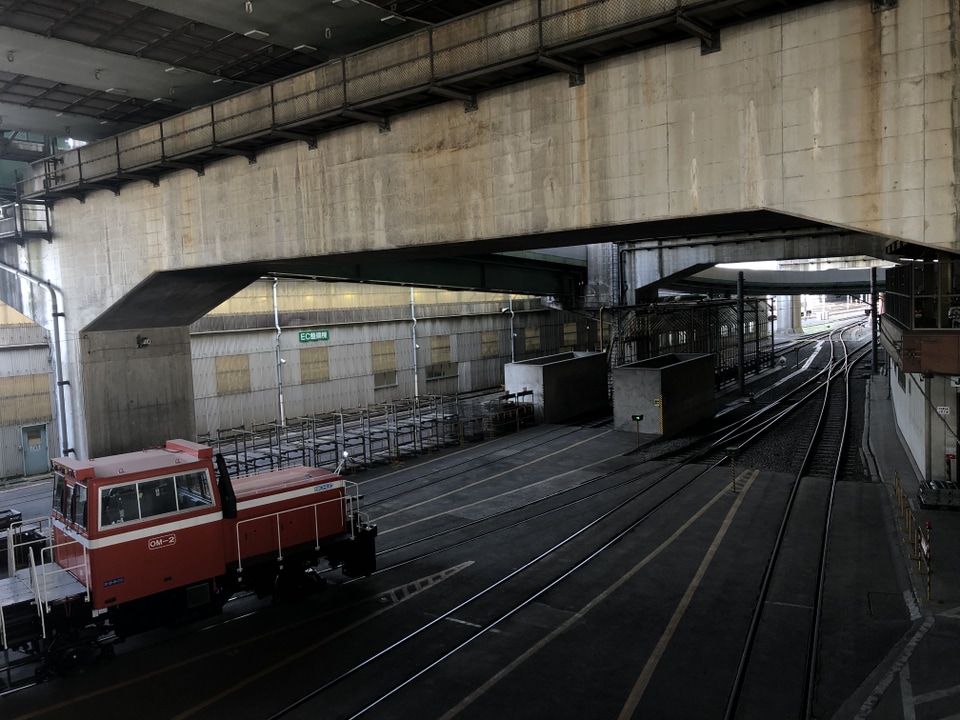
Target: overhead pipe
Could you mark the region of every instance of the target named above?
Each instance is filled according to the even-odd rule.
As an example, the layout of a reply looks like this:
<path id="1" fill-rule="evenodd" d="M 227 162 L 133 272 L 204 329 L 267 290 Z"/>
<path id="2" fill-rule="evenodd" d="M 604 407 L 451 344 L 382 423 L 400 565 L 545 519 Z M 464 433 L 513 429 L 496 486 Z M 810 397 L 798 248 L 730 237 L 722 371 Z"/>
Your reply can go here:
<path id="1" fill-rule="evenodd" d="M 13 274 L 17 277 L 44 288 L 50 293 L 51 303 L 51 316 L 54 345 L 54 366 L 57 390 L 57 399 L 60 429 L 61 452 L 64 457 L 72 453 L 77 454 L 70 441 L 70 423 L 68 422 L 64 388 L 70 382 L 63 379 L 62 347 L 59 320 L 65 316 L 59 309 L 57 294 L 62 292 L 49 282 L 40 279 L 4 263 L 0 263 L 0 269 Z"/>

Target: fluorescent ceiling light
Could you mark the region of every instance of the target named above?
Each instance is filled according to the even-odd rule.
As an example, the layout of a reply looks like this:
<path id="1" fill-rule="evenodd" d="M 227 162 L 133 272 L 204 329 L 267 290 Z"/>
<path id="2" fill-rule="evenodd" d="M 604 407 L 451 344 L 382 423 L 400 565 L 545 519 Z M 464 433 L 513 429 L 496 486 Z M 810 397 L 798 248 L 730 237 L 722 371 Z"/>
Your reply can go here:
<path id="1" fill-rule="evenodd" d="M 174 75 L 181 75 L 185 74 L 189 71 L 184 68 L 173 66 L 165 68 L 165 72 Z"/>
<path id="2" fill-rule="evenodd" d="M 243 34 L 247 37 L 256 40 L 261 40 L 269 37 L 269 33 L 255 29 L 246 32 Z"/>
<path id="3" fill-rule="evenodd" d="M 306 44 L 300 44 L 293 48 L 294 51 L 307 52 L 314 52 L 318 49 L 316 47 Z"/>
<path id="4" fill-rule="evenodd" d="M 332 0 L 332 4 L 336 6 L 343 7 L 350 7 L 358 5 L 359 0 Z"/>
<path id="5" fill-rule="evenodd" d="M 158 98 L 154 98 L 152 102 L 160 104 L 170 104 L 173 102 L 170 98 L 162 97 L 156 97 Z"/>
<path id="6" fill-rule="evenodd" d="M 123 88 L 112 87 L 106 89 L 105 92 L 107 93 L 124 95 L 128 94 L 128 90 Z"/>
<path id="7" fill-rule="evenodd" d="M 233 81 L 227 78 L 222 77 L 218 77 L 211 81 L 215 84 L 223 83 L 228 84 L 233 84 Z"/>
<path id="8" fill-rule="evenodd" d="M 399 16 L 394 14 L 391 14 L 381 18 L 381 22 L 387 25 L 393 25 L 393 26 L 401 24 L 405 22 L 405 18 Z"/>

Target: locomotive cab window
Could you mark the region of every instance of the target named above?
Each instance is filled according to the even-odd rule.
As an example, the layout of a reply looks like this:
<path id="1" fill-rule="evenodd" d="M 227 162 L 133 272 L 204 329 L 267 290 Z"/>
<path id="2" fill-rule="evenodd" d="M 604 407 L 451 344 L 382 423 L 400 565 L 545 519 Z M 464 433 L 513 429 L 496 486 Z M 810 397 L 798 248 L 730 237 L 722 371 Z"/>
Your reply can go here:
<path id="1" fill-rule="evenodd" d="M 72 501 L 68 511 L 68 516 L 71 522 L 85 530 L 87 527 L 87 488 L 85 485 L 77 484 L 72 495 Z"/>
<path id="2" fill-rule="evenodd" d="M 100 488 L 100 527 L 104 528 L 134 521 L 143 520 L 212 505 L 214 501 L 208 474 L 205 470 L 170 476 L 148 479 L 126 484 Z"/>
<path id="3" fill-rule="evenodd" d="M 174 485 L 174 479 L 170 477 L 138 482 L 138 487 L 141 517 L 146 518 L 168 514 L 177 510 L 176 491 Z"/>
<path id="4" fill-rule="evenodd" d="M 209 479 L 205 470 L 175 476 L 176 483 L 178 507 L 182 510 L 200 506 L 213 505 Z"/>
<path id="5" fill-rule="evenodd" d="M 54 475 L 54 491 L 52 505 L 53 512 L 62 516 L 64 513 L 64 507 L 63 503 L 65 491 L 65 478 L 63 474 L 57 471 Z"/>
<path id="6" fill-rule="evenodd" d="M 100 501 L 101 513 L 100 526 L 102 527 L 140 519 L 138 496 L 135 482 L 127 485 L 101 488 L 101 497 Z"/>

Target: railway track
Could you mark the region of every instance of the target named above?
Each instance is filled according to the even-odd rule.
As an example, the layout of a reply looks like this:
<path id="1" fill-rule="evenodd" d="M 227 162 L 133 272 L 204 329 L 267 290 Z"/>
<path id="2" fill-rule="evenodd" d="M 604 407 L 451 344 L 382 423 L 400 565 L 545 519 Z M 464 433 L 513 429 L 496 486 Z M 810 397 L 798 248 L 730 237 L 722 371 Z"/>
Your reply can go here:
<path id="1" fill-rule="evenodd" d="M 454 607 L 447 613 L 426 623 L 392 645 L 317 688 L 271 717 L 286 717 L 329 690 L 335 685 L 430 631 L 441 621 L 462 612 L 469 606 L 510 583 L 539 563 L 549 563 L 570 544 L 599 527 L 604 527 L 606 540 L 593 539 L 593 549 L 577 562 L 554 571 L 549 582 L 526 590 L 513 605 L 499 610 L 499 615 L 477 626 L 476 631 L 392 686 L 347 717 L 361 717 L 420 679 L 508 619 L 559 586 L 652 518 L 659 510 L 673 502 L 700 478 L 730 459 L 730 443 L 739 442 L 745 447 L 779 427 L 801 406 L 822 395 L 820 421 L 812 434 L 805 460 L 797 475 L 761 588 L 741 659 L 741 666 L 733 683 L 727 717 L 750 717 L 749 713 L 738 713 L 746 689 L 748 696 L 754 687 L 783 687 L 780 681 L 787 681 L 789 687 L 801 688 L 801 718 L 812 700 L 816 667 L 810 659 L 805 665 L 806 673 L 786 673 L 791 677 L 767 678 L 750 663 L 751 654 L 763 641 L 761 632 L 764 607 L 786 544 L 786 529 L 802 479 L 817 458 L 834 457 L 833 465 L 837 466 L 844 439 L 848 413 L 846 401 L 832 400 L 839 395 L 830 388 L 848 378 L 852 360 L 846 352 L 842 358 L 832 359 L 817 376 L 778 402 L 781 407 L 769 406 L 745 421 L 738 421 L 712 435 L 706 444 L 666 471 L 641 473 L 635 477 L 560 505 L 547 512 L 556 512 L 588 499 L 595 500 L 604 493 L 639 483 L 640 475 L 649 483 L 531 560 Z M 637 515 L 637 500 L 695 463 L 700 465 L 699 471 L 671 486 L 670 492 L 642 511 L 628 524 L 610 529 L 610 521 L 627 508 Z M 822 579 L 825 557 L 824 551 L 813 606 L 817 607 L 822 597 Z M 544 513 L 538 513 L 490 532 L 500 532 L 541 517 Z M 636 471 L 639 462 L 606 474 L 607 478 Z M 817 636 L 814 629 L 806 646 L 815 649 Z M 520 507 L 533 507 L 543 502 L 542 498 Z M 430 554 L 449 550 L 451 546 L 433 549 Z M 749 703 L 749 707 L 763 707 L 763 702 Z M 825 529 L 822 547 L 826 547 L 827 533 Z M 421 560 L 426 555 L 419 555 L 409 561 Z M 814 656 L 813 649 L 807 651 L 808 658 Z M 494 516 L 488 516 L 477 524 L 490 520 Z M 472 542 L 478 535 L 460 543 Z"/>
<path id="2" fill-rule="evenodd" d="M 503 461 L 515 452 L 530 452 L 535 466 L 552 464 L 571 443 L 570 428 L 496 446 L 503 452 L 482 452 L 471 461 L 450 455 L 363 481 L 363 492 L 383 514 L 397 513 L 381 523 L 380 572 L 342 592 L 360 604 L 334 603 L 329 592 L 320 603 L 321 612 L 288 607 L 289 625 L 228 644 L 232 656 L 268 656 L 267 669 L 236 667 L 222 681 L 209 679 L 192 707 L 166 712 L 166 717 L 212 716 L 229 712 L 227 702 L 245 703 L 250 717 L 482 717 L 503 704 L 503 694 L 540 686 L 545 671 L 564 678 L 564 664 L 575 663 L 579 687 L 603 683 L 604 693 L 585 704 L 578 687 L 561 681 L 555 687 L 556 698 L 541 697 L 542 715 L 590 717 L 647 717 L 663 706 L 664 678 L 677 664 L 670 654 L 682 635 L 701 638 L 711 613 L 723 617 L 723 627 L 708 628 L 729 647 L 741 646 L 752 617 L 748 607 L 740 616 L 734 604 L 753 591 L 717 595 L 709 587 L 714 565 L 722 557 L 760 584 L 766 566 L 731 557 L 724 533 L 748 529 L 755 543 L 778 535 L 777 517 L 757 516 L 758 493 L 764 492 L 763 508 L 786 505 L 786 483 L 768 481 L 768 489 L 750 485 L 755 474 L 741 471 L 737 494 L 729 491 L 729 447 L 738 446 L 740 470 L 749 468 L 749 453 L 771 432 L 783 438 L 785 424 L 801 421 L 802 408 L 825 393 L 823 377 L 779 404 L 768 398 L 753 404 L 751 418 L 731 419 L 688 458 L 659 452 L 597 454 L 577 467 L 558 461 L 559 472 L 570 472 L 569 483 L 542 484 L 544 480 L 475 483 L 516 465 Z M 711 684 L 697 680 L 698 695 L 719 713 L 737 681 L 741 688 L 732 718 L 763 717 L 764 698 L 753 695 L 756 687 L 768 684 L 748 660 L 742 682 L 733 678 L 737 655 L 725 655 Z M 767 657 L 766 632 L 774 622 L 798 625 L 790 613 L 812 612 L 781 603 L 779 592 L 795 573 L 793 529 L 788 529 L 768 590 L 751 651 L 753 659 Z M 807 504 L 826 479 L 806 474 L 793 503 Z M 262 624 L 275 610 L 209 627 L 208 633 L 217 638 L 239 623 Z M 700 569 L 679 572 L 667 559 L 674 552 L 703 557 Z M 601 634 L 614 648 L 615 666 L 586 652 Z M 312 668 L 309 687 L 290 688 L 285 677 L 301 666 Z M 276 690 L 253 697 L 244 689 L 257 678 L 273 677 Z M 276 647 L 291 643 L 297 651 L 276 658 Z M 692 617 L 684 608 L 700 608 L 693 630 L 684 630 Z M 133 682 L 129 691 L 142 693 L 141 685 Z M 468 492 L 447 494 L 472 483 Z M 715 652 L 700 646 L 693 654 Z M 771 606 L 784 617 L 770 617 Z"/>

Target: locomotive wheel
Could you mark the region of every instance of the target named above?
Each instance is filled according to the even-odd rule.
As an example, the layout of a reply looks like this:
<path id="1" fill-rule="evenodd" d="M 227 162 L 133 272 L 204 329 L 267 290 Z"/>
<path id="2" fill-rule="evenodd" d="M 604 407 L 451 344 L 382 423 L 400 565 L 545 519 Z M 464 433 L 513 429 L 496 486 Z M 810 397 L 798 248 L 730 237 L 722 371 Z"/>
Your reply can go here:
<path id="1" fill-rule="evenodd" d="M 325 587 L 326 581 L 318 576 L 310 567 L 296 567 L 282 569 L 276 577 L 272 600 L 277 603 L 303 599 L 313 593 Z"/>
<path id="2" fill-rule="evenodd" d="M 47 652 L 45 665 L 52 674 L 61 675 L 67 674 L 90 662 L 94 656 L 96 646 L 92 643 L 80 641 L 57 638 L 53 642 Z"/>

